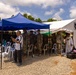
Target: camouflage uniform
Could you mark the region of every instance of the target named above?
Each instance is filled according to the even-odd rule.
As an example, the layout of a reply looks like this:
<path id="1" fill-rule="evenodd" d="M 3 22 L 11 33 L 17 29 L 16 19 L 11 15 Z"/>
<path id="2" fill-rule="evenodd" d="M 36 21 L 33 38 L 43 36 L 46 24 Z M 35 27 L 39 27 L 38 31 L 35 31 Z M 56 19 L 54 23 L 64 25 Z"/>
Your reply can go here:
<path id="1" fill-rule="evenodd" d="M 37 34 L 37 50 L 38 48 L 40 55 L 42 51 L 42 50 L 43 38 L 44 37 L 40 34 Z"/>
<path id="2" fill-rule="evenodd" d="M 63 39 L 61 34 L 59 33 L 57 36 L 56 43 L 57 41 L 57 48 L 60 54 L 62 47 Z"/>
<path id="3" fill-rule="evenodd" d="M 28 36 L 27 32 L 24 32 L 23 35 L 23 51 L 25 54 L 27 50 L 28 40 Z"/>
<path id="4" fill-rule="evenodd" d="M 32 32 L 30 35 L 30 44 L 33 44 L 34 46 L 34 36 L 35 36 Z"/>
<path id="5" fill-rule="evenodd" d="M 49 55 L 51 53 L 52 45 L 52 41 L 50 35 L 48 38 L 48 45 Z"/>
<path id="6" fill-rule="evenodd" d="M 35 47 L 35 34 L 34 36 L 33 31 L 30 31 L 30 46 L 32 43 L 33 47 L 32 56 L 35 54 L 34 45 Z"/>

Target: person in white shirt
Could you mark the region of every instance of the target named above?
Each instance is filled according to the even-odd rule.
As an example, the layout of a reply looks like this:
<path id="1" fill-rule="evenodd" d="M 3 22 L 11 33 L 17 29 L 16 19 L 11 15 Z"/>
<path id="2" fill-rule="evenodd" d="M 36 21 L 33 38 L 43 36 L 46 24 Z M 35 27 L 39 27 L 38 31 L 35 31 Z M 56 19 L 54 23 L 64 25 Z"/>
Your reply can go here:
<path id="1" fill-rule="evenodd" d="M 71 52 L 73 48 L 73 40 L 71 36 L 69 35 L 71 34 L 67 34 L 66 41 L 66 54 L 69 52 Z"/>
<path id="2" fill-rule="evenodd" d="M 17 31 L 16 34 L 17 36 L 15 40 L 12 36 L 11 38 L 12 40 L 15 44 L 15 49 L 14 58 L 14 62 L 17 63 L 18 62 L 19 67 L 21 64 L 22 66 L 22 52 L 23 42 L 23 38 L 20 31 Z M 17 61 L 17 60 L 18 60 L 19 61 Z"/>

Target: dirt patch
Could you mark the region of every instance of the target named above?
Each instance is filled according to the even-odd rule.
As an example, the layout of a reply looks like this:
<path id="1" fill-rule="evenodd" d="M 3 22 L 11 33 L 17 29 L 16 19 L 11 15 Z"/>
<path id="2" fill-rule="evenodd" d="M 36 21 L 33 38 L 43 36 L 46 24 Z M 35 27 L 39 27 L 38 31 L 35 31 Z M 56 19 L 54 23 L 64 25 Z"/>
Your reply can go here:
<path id="1" fill-rule="evenodd" d="M 76 75 L 76 72 L 71 72 L 71 74 L 69 75 Z"/>
<path id="2" fill-rule="evenodd" d="M 59 61 L 54 61 L 54 64 L 57 65 Z"/>
<path id="3" fill-rule="evenodd" d="M 71 66 L 71 67 L 73 71 L 73 73 L 72 71 L 70 75 L 76 75 L 76 61 L 72 61 Z"/>
<path id="4" fill-rule="evenodd" d="M 76 62 L 72 62 L 71 64 L 73 64 L 71 66 L 74 72 L 75 71 L 76 73 Z"/>

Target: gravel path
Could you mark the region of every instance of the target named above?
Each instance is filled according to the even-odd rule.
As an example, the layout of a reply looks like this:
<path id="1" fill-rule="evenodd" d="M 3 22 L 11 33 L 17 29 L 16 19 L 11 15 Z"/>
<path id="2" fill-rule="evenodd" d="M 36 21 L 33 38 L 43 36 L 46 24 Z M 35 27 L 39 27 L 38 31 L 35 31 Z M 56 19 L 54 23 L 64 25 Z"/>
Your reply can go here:
<path id="1" fill-rule="evenodd" d="M 3 68 L 4 69 L 0 70 L 0 75 L 70 75 L 70 73 L 72 70 L 70 66 L 71 62 L 71 60 L 66 58 L 67 57 L 55 56 L 43 56 L 39 57 L 33 57 L 35 58 L 28 57 L 30 58 L 25 58 L 23 65 L 21 66 L 20 67 L 15 64 L 11 62 L 4 62 L 3 64 Z"/>

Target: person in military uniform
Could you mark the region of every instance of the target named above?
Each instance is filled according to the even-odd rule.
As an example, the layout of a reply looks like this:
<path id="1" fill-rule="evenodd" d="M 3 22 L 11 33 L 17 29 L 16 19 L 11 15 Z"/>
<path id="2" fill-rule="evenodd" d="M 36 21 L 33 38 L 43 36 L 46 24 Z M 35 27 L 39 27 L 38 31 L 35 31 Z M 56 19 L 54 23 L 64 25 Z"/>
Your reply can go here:
<path id="1" fill-rule="evenodd" d="M 52 47 L 52 43 L 51 36 L 48 36 L 48 45 L 49 55 L 50 55 Z"/>
<path id="2" fill-rule="evenodd" d="M 37 48 L 39 52 L 39 55 L 41 55 L 42 51 L 42 47 L 43 41 L 43 37 L 40 33 L 40 30 L 38 30 L 37 39 Z"/>
<path id="3" fill-rule="evenodd" d="M 28 34 L 26 30 L 24 30 L 23 37 L 23 52 L 26 53 L 27 51 L 28 39 Z"/>
<path id="4" fill-rule="evenodd" d="M 33 33 L 33 31 L 30 31 L 30 36 L 29 34 L 30 38 L 30 45 L 33 45 L 34 48 L 35 42 L 35 38 L 34 40 L 35 36 Z M 33 58 L 34 56 L 34 49 L 33 47 L 32 56 Z"/>
<path id="5" fill-rule="evenodd" d="M 60 54 L 62 48 L 63 38 L 60 31 L 59 33 L 58 31 L 56 40 L 57 44 L 57 49 Z"/>
<path id="6" fill-rule="evenodd" d="M 34 46 L 34 38 L 35 34 L 34 36 L 33 31 L 30 31 L 30 44 L 33 44 Z"/>

